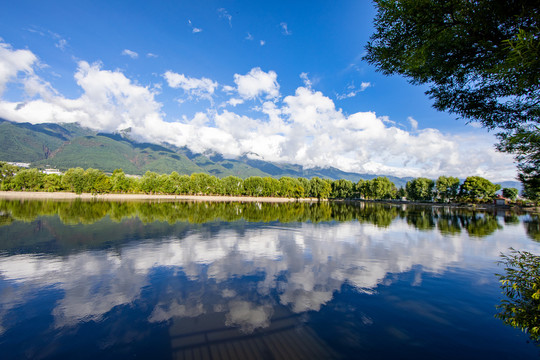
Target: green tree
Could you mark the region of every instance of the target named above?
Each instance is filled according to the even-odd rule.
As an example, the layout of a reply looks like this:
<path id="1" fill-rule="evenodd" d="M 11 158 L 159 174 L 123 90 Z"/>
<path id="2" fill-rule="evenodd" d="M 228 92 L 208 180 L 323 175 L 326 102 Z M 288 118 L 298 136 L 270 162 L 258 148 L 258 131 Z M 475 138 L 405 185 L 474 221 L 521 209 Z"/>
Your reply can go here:
<path id="1" fill-rule="evenodd" d="M 84 185 L 83 192 L 94 193 L 106 192 L 110 191 L 110 183 L 108 180 L 104 180 L 108 177 L 101 170 L 89 168 L 83 174 L 84 181 Z"/>
<path id="2" fill-rule="evenodd" d="M 310 181 L 310 197 L 314 197 L 320 199 L 325 199 L 329 197 L 331 193 L 331 184 L 327 181 L 318 177 L 313 177 Z"/>
<path id="3" fill-rule="evenodd" d="M 44 176 L 43 183 L 43 189 L 49 192 L 54 192 L 58 191 L 63 190 L 62 181 L 62 176 L 57 174 L 48 174 Z"/>
<path id="4" fill-rule="evenodd" d="M 364 199 L 367 199 L 369 195 L 369 181 L 362 179 L 360 179 L 355 186 L 355 191 L 358 196 Z"/>
<path id="5" fill-rule="evenodd" d="M 243 192 L 243 181 L 241 178 L 234 176 L 228 176 L 222 179 L 221 180 L 221 184 L 222 194 L 224 195 L 237 196 L 242 194 Z"/>
<path id="6" fill-rule="evenodd" d="M 13 186 L 12 181 L 17 172 L 21 170 L 21 168 L 15 166 L 7 163 L 5 162 L 0 162 L 0 190 L 11 190 Z"/>
<path id="7" fill-rule="evenodd" d="M 454 201 L 458 194 L 460 182 L 458 178 L 452 177 L 440 176 L 436 182 L 436 188 L 438 197 L 444 202 L 447 201 Z"/>
<path id="8" fill-rule="evenodd" d="M 279 180 L 279 192 L 280 196 L 284 197 L 288 197 L 299 198 L 304 196 L 304 189 L 301 184 L 297 179 L 289 177 L 281 177 Z"/>
<path id="9" fill-rule="evenodd" d="M 156 173 L 151 171 L 147 171 L 140 180 L 139 182 L 140 186 L 140 188 L 144 193 L 148 194 L 155 193 L 158 191 L 159 187 L 159 175 Z"/>
<path id="10" fill-rule="evenodd" d="M 523 186 L 523 195 L 527 198 L 536 202 L 540 201 L 540 132 L 537 125 L 534 130 L 529 130 L 521 128 L 509 135 L 505 134 L 500 134 L 501 142 L 498 146 L 499 150 L 513 153 L 518 163 L 518 178 Z"/>
<path id="11" fill-rule="evenodd" d="M 369 181 L 369 197 L 373 199 L 390 199 L 395 198 L 397 191 L 395 184 L 390 181 L 387 177 L 377 177 Z"/>
<path id="12" fill-rule="evenodd" d="M 308 179 L 301 177 L 297 179 L 300 183 L 300 184 L 304 190 L 304 196 L 310 196 L 310 182 Z"/>
<path id="13" fill-rule="evenodd" d="M 503 187 L 502 192 L 503 197 L 513 200 L 515 200 L 516 199 L 519 192 L 518 189 L 514 188 L 504 188 Z"/>
<path id="14" fill-rule="evenodd" d="M 433 196 L 433 190 L 435 183 L 431 179 L 420 177 L 407 182 L 406 187 L 407 198 L 411 200 L 420 201 L 430 201 Z"/>
<path id="15" fill-rule="evenodd" d="M 45 175 L 37 169 L 33 168 L 34 169 L 24 169 L 20 171 L 14 176 L 13 181 L 14 188 L 17 190 L 32 191 L 37 191 L 43 188 Z"/>
<path id="16" fill-rule="evenodd" d="M 354 186 L 353 182 L 345 179 L 340 179 L 332 182 L 332 188 L 331 197 L 336 198 L 341 198 L 343 199 L 348 198 L 352 198 L 354 195 Z"/>
<path id="17" fill-rule="evenodd" d="M 84 191 L 85 187 L 85 172 L 82 168 L 78 167 L 79 168 L 71 168 L 67 170 L 62 179 L 62 184 L 65 188 L 70 190 L 78 194 L 80 194 Z"/>
<path id="18" fill-rule="evenodd" d="M 520 173 L 519 177 L 528 195 L 540 197 L 540 70 L 540 14 L 537 1 L 493 0 L 375 0 L 377 11 L 375 19 L 375 31 L 366 47 L 367 53 L 364 59 L 373 64 L 386 75 L 399 74 L 409 79 L 412 84 L 429 86 L 427 93 L 434 101 L 434 107 L 441 111 L 447 111 L 467 120 L 480 122 L 485 128 L 498 130 L 501 142 L 498 149 L 515 154 Z"/>
<path id="19" fill-rule="evenodd" d="M 111 189 L 114 192 L 118 192 L 123 193 L 128 191 L 130 187 L 130 183 L 123 170 L 121 169 L 115 169 L 110 177 Z"/>
<path id="20" fill-rule="evenodd" d="M 267 196 L 265 197 L 271 196 L 271 197 L 280 195 L 281 185 L 281 184 L 277 179 L 270 177 L 264 177 L 263 179 L 263 183 L 262 187 L 263 189 L 260 195 L 261 196 Z"/>
<path id="21" fill-rule="evenodd" d="M 505 266 L 505 274 L 497 274 L 500 280 L 502 292 L 506 296 L 497 307 L 499 312 L 496 316 L 506 324 L 527 332 L 532 340 L 538 342 L 540 339 L 540 257 L 529 252 L 510 249 L 510 254 L 501 254 L 501 259 L 500 264 Z"/>
<path id="22" fill-rule="evenodd" d="M 496 192 L 501 189 L 500 185 L 491 183 L 490 181 L 484 178 L 477 176 L 472 176 L 466 178 L 465 182 L 461 186 L 460 195 L 463 199 L 467 201 L 478 202 L 484 202 L 492 200 L 495 196 Z"/>
<path id="23" fill-rule="evenodd" d="M 258 176 L 253 176 L 244 180 L 244 190 L 246 195 L 251 196 L 262 196 L 263 191 L 264 187 L 264 179 Z"/>

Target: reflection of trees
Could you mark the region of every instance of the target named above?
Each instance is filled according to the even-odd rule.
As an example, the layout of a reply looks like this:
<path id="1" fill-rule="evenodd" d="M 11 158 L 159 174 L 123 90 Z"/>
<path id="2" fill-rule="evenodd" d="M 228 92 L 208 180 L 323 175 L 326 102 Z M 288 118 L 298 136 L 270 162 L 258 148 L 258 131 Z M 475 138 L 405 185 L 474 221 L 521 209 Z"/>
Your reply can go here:
<path id="1" fill-rule="evenodd" d="M 493 233 L 497 230 L 502 229 L 502 226 L 498 222 L 496 216 L 492 215 L 488 213 L 480 213 L 474 212 L 472 216 L 461 216 L 463 226 L 467 231 L 470 236 L 479 237 L 483 237 L 489 235 Z"/>
<path id="2" fill-rule="evenodd" d="M 412 225 L 416 228 L 420 230 L 429 230 L 435 228 L 435 219 L 431 208 L 423 208 L 421 209 L 417 209 L 410 211 L 406 213 L 406 219 L 408 224 Z"/>
<path id="3" fill-rule="evenodd" d="M 12 223 L 14 221 L 12 216 L 11 216 L 8 214 L 0 213 L 0 226 L 8 225 Z"/>
<path id="4" fill-rule="evenodd" d="M 538 215 L 531 215 L 531 219 L 524 222 L 525 227 L 526 231 L 530 238 L 534 240 L 535 241 L 539 241 L 540 243 L 540 216 Z"/>
<path id="5" fill-rule="evenodd" d="M 501 311 L 495 315 L 505 323 L 528 333 L 531 339 L 536 342 L 540 342 L 540 256 L 535 255 L 528 252 L 522 252 L 511 249 L 510 253 L 501 255 L 502 261 L 499 263 L 505 266 L 505 274 L 497 274 L 500 280 L 503 293 L 506 296 L 497 307 Z"/>
<path id="6" fill-rule="evenodd" d="M 461 225 L 460 216 L 453 212 L 449 211 L 445 208 L 436 214 L 437 220 L 437 227 L 439 231 L 443 234 L 447 234 L 452 235 L 459 234 L 461 231 Z"/>
<path id="7" fill-rule="evenodd" d="M 58 203 L 58 215 L 64 224 L 92 224 L 98 221 L 107 215 L 110 210 L 110 203 L 104 202 L 84 202 L 78 199 L 70 203 Z"/>
<path id="8" fill-rule="evenodd" d="M 398 215 L 398 209 L 395 207 L 380 206 L 379 204 L 367 203 L 358 213 L 357 217 L 359 222 L 365 223 L 369 223 L 375 225 L 379 227 L 388 227 L 394 220 Z"/>
<path id="9" fill-rule="evenodd" d="M 167 223 L 186 222 L 200 224 L 215 221 L 224 221 L 231 222 L 243 220 L 251 222 L 269 222 L 278 221 L 284 223 L 309 221 L 315 223 L 329 221 L 357 221 L 374 225 L 378 227 L 388 227 L 398 218 L 404 218 L 408 224 L 420 230 L 438 229 L 442 234 L 457 234 L 464 230 L 471 236 L 480 237 L 486 236 L 502 228 L 494 214 L 449 207 L 420 207 L 416 206 L 400 207 L 377 203 L 365 202 L 342 203 L 338 202 L 315 202 L 311 203 L 295 202 L 290 203 L 238 202 L 150 202 L 140 201 L 129 202 L 83 201 L 78 199 L 74 201 L 20 201 L 6 200 L 0 201 L 0 213 L 6 216 L 4 222 L 9 218 L 25 221 L 32 221 L 41 216 L 57 215 L 66 224 L 92 224 L 108 216 L 113 221 L 118 222 L 130 218 L 136 218 L 146 224 L 158 221 Z M 525 225 L 529 236 L 536 240 L 540 240 L 540 222 L 538 216 L 533 216 Z M 520 220 L 517 216 L 506 213 L 504 221 L 512 224 Z"/>

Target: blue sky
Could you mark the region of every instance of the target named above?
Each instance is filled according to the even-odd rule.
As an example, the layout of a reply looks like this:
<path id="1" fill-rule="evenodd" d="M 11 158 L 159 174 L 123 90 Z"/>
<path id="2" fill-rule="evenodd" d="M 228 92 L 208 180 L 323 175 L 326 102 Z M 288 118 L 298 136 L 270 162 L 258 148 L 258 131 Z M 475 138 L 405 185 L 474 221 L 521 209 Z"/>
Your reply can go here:
<path id="1" fill-rule="evenodd" d="M 306 166 L 335 166 L 347 171 L 405 176 L 460 176 L 479 175 L 494 180 L 511 180 L 516 176 L 511 157 L 493 150 L 494 137 L 486 131 L 434 110 L 422 87 L 413 86 L 401 77 L 384 77 L 361 59 L 372 29 L 375 11 L 370 1 L 76 1 L 21 1 L 3 3 L 0 15 L 0 117 L 19 122 L 76 122 L 96 130 L 115 131 L 130 127 L 133 137 L 142 141 L 167 142 L 201 152 L 218 152 L 230 157 L 245 155 L 272 161 L 297 163 Z"/>

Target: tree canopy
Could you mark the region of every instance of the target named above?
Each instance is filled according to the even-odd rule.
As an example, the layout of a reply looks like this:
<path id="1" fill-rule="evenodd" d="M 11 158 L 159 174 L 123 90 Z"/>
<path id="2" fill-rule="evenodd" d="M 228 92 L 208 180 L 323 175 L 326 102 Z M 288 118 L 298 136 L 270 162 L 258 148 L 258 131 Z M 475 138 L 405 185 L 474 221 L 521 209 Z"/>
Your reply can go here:
<path id="1" fill-rule="evenodd" d="M 469 121 L 478 121 L 486 128 L 499 131 L 500 142 L 499 149 L 516 155 L 521 180 L 529 191 L 540 191 L 539 177 L 540 159 L 539 133 L 540 115 L 540 35 L 540 13 L 537 0 L 375 0 L 377 11 L 375 19 L 375 31 L 366 47 L 367 53 L 363 59 L 377 66 L 378 70 L 388 75 L 397 74 L 405 76 L 414 84 L 425 84 L 429 86 L 427 93 L 433 100 L 436 109 L 454 114 Z"/>
<path id="2" fill-rule="evenodd" d="M 497 307 L 500 311 L 496 316 L 501 319 L 504 323 L 523 330 L 527 332 L 532 340 L 538 342 L 540 341 L 540 256 L 524 251 L 523 252 L 510 249 L 512 251 L 508 254 L 501 254 L 501 259 L 500 264 L 505 266 L 505 274 L 498 274 L 504 296 L 506 296 Z"/>

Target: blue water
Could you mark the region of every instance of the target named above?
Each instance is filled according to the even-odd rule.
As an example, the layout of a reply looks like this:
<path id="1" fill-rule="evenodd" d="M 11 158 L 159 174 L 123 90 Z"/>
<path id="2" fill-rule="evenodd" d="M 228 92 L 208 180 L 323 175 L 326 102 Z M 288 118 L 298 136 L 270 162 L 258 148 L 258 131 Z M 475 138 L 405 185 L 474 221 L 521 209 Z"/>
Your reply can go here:
<path id="1" fill-rule="evenodd" d="M 233 359 L 242 358 L 265 359 L 323 358 L 366 359 L 476 359 L 480 358 L 519 359 L 539 357 L 540 349 L 519 330 L 505 325 L 495 317 L 497 305 L 502 297 L 496 273 L 503 271 L 496 263 L 500 253 L 511 247 L 540 254 L 540 246 L 531 230 L 531 216 L 524 215 L 505 220 L 504 214 L 459 214 L 462 224 L 449 231 L 439 223 L 443 217 L 435 210 L 421 211 L 428 225 L 418 225 L 418 211 L 402 209 L 387 220 L 366 221 L 360 214 L 374 209 L 355 209 L 353 219 L 340 220 L 335 209 L 329 208 L 329 215 L 321 220 L 280 221 L 280 216 L 264 221 L 251 221 L 240 217 L 228 222 L 210 215 L 203 221 L 162 221 L 144 216 L 152 207 L 118 216 L 108 210 L 98 216 L 95 208 L 86 208 L 68 221 L 63 209 L 25 213 L 26 203 L 19 208 L 12 203 L 3 207 L 2 215 L 6 219 L 0 227 L 0 353 L 2 359 L 186 358 Z M 381 206 L 377 218 L 386 218 L 393 210 Z M 473 231 L 467 224 L 475 222 L 488 225 Z M 156 205 L 155 213 L 164 210 Z"/>

